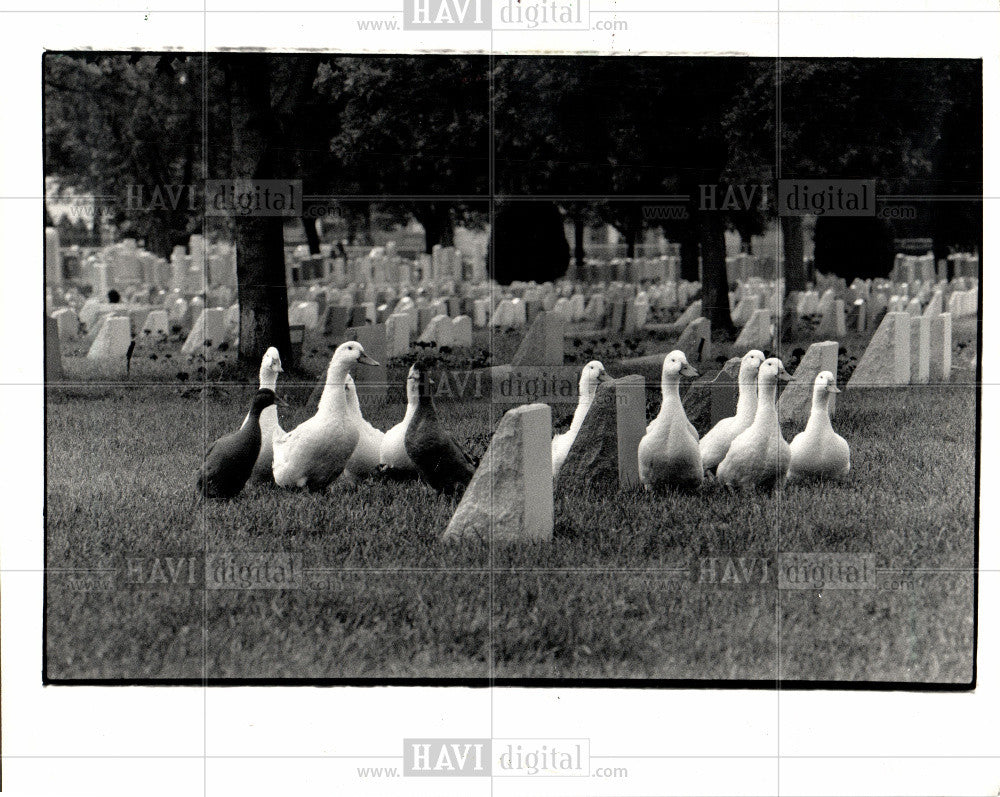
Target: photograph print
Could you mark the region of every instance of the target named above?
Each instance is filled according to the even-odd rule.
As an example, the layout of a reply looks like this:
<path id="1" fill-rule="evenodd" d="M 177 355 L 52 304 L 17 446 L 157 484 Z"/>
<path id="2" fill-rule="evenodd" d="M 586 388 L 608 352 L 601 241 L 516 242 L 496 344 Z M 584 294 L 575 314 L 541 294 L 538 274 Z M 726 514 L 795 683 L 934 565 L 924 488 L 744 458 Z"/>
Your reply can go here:
<path id="1" fill-rule="evenodd" d="M 329 684 L 972 689 L 975 685 L 983 179 L 983 61 L 956 59 L 415 55 L 49 51 L 43 56 L 45 243 L 45 532 L 44 681 L 49 684 Z"/>

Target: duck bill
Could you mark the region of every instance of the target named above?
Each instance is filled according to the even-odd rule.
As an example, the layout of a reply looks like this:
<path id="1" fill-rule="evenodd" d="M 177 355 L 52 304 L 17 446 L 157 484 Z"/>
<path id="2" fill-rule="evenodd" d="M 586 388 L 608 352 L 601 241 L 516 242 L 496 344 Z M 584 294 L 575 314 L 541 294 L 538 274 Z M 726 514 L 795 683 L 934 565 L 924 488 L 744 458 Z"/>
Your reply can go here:
<path id="1" fill-rule="evenodd" d="M 701 375 L 698 371 L 688 364 L 687 364 L 681 369 L 680 373 L 685 376 L 690 377 L 698 377 Z"/>
<path id="2" fill-rule="evenodd" d="M 610 375 L 603 371 L 598 378 L 599 383 L 607 383 L 615 381 Z"/>
<path id="3" fill-rule="evenodd" d="M 829 385 L 826 389 L 828 393 L 834 394 L 838 394 L 842 391 L 839 388 L 834 385 Z"/>
<path id="4" fill-rule="evenodd" d="M 778 373 L 778 379 L 782 381 L 791 381 L 795 378 L 791 374 L 784 370 Z"/>
<path id="5" fill-rule="evenodd" d="M 359 357 L 357 361 L 360 364 L 371 366 L 379 366 L 378 362 L 363 352 Z"/>

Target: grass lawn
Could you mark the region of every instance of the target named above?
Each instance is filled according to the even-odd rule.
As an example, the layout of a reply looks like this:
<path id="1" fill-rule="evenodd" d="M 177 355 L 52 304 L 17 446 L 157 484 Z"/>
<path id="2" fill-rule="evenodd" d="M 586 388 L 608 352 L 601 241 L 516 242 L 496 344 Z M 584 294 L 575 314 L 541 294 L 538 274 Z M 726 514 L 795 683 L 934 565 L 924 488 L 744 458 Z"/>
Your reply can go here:
<path id="1" fill-rule="evenodd" d="M 776 493 L 735 494 L 711 484 L 699 492 L 672 495 L 556 493 L 554 542 L 498 548 L 467 543 L 444 546 L 437 541 L 457 503 L 416 484 L 371 480 L 319 496 L 256 488 L 226 503 L 196 503 L 192 481 L 205 444 L 241 422 L 255 385 L 98 382 L 52 386 L 48 392 L 47 489 L 47 675 L 52 678 L 349 677 L 543 677 L 818 679 L 968 682 L 972 671 L 973 576 L 974 545 L 975 395 L 974 374 L 958 369 L 951 385 L 846 392 L 839 397 L 834 427 L 851 443 L 853 468 L 847 483 L 787 487 Z M 696 583 L 704 557 L 774 558 L 776 551 L 874 553 L 879 570 L 877 590 L 778 591 L 774 583 L 727 586 Z M 204 590 L 204 553 L 233 551 L 288 552 L 300 555 L 305 574 L 302 589 Z M 438 406 L 457 438 L 480 456 L 505 407 L 482 401 L 443 402 Z M 142 585 L 129 582 L 129 560 L 166 561 L 194 560 L 202 570 L 195 584 Z M 288 429 L 309 415 L 302 390 L 282 390 L 281 424 Z M 366 417 L 383 430 L 402 418 L 401 404 L 362 399 Z M 556 405 L 553 423 L 565 429 L 573 405 Z M 66 368 L 72 377 L 86 367 L 71 357 Z M 955 336 L 968 354 L 969 328 Z M 650 384 L 651 404 L 658 405 L 658 387 Z"/>

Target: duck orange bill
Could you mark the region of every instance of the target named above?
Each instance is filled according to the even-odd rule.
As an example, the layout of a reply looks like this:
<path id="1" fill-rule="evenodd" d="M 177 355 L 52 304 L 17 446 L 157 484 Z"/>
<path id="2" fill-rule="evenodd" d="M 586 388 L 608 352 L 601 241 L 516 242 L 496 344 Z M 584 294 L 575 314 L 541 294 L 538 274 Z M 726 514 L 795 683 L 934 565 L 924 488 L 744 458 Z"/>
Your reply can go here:
<path id="1" fill-rule="evenodd" d="M 357 363 L 372 366 L 379 366 L 378 362 L 363 352 L 359 357 Z"/>
<path id="2" fill-rule="evenodd" d="M 778 373 L 777 379 L 784 381 L 790 381 L 794 379 L 794 378 L 791 374 L 784 370 L 783 370 Z"/>
<path id="3" fill-rule="evenodd" d="M 691 366 L 689 364 L 685 364 L 681 370 L 681 374 L 685 376 L 692 377 L 696 377 L 700 376 L 699 372 Z"/>

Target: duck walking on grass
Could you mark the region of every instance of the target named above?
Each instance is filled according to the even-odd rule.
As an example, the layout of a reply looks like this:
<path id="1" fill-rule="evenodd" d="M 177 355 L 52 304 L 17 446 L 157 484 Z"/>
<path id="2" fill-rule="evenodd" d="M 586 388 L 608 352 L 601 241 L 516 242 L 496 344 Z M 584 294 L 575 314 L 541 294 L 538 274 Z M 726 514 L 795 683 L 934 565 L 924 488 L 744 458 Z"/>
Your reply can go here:
<path id="1" fill-rule="evenodd" d="M 406 381 L 406 390 L 407 404 L 403 419 L 387 431 L 382 439 L 379 455 L 380 468 L 386 475 L 397 478 L 414 477 L 418 475 L 416 467 L 406 451 L 405 442 L 406 432 L 417 410 L 419 402 L 419 371 L 416 364 L 409 369 Z"/>
<path id="2" fill-rule="evenodd" d="M 277 403 L 263 409 L 259 419 L 261 438 L 260 452 L 254 465 L 250 480 L 251 484 L 273 483 L 272 460 L 273 456 L 272 437 L 284 435 L 284 431 L 280 426 L 277 413 Z M 275 347 L 269 347 L 262 358 L 259 374 L 259 389 L 267 389 L 276 393 L 278 374 L 283 372 L 279 352 Z M 249 414 L 244 421 L 244 427 L 250 420 Z"/>
<path id="3" fill-rule="evenodd" d="M 788 472 L 789 481 L 830 478 L 835 479 L 845 477 L 850 470 L 850 448 L 846 440 L 833 430 L 829 413 L 830 396 L 841 391 L 836 387 L 836 378 L 831 371 L 821 371 L 814 381 L 811 412 L 805 429 L 794 437 L 790 445 L 790 464 Z"/>
<path id="4" fill-rule="evenodd" d="M 553 472 L 553 478 L 557 477 L 561 468 L 564 463 L 591 406 L 600 383 L 611 379 L 601 362 L 595 360 L 586 364 L 581 371 L 579 382 L 579 399 L 569 428 L 566 432 L 554 435 L 551 448 Z"/>
<path id="5" fill-rule="evenodd" d="M 688 362 L 684 352 L 675 350 L 665 357 L 661 372 L 661 384 L 662 402 L 658 415 L 647 427 L 647 431 L 639 443 L 638 450 L 639 476 L 647 490 L 655 490 L 671 485 L 690 487 L 700 487 L 704 475 L 697 432 L 687 417 L 679 395 L 680 376 L 697 377 L 698 373 Z"/>
<path id="6" fill-rule="evenodd" d="M 761 364 L 758 374 L 758 401 L 754 420 L 750 427 L 734 439 L 726 456 L 717 468 L 717 476 L 720 483 L 731 486 L 748 487 L 774 487 L 783 481 L 788 469 L 790 458 L 789 446 L 782 436 L 775 403 L 778 379 L 791 380 L 780 359 L 770 357 Z"/>
<path id="7" fill-rule="evenodd" d="M 757 404 L 757 377 L 760 365 L 766 360 L 764 354 L 758 350 L 751 350 L 745 354 L 741 360 L 738 378 L 738 398 L 736 414 L 732 417 L 722 419 L 701 439 L 699 446 L 705 471 L 714 471 L 725 457 L 733 440 L 751 425 L 755 417 Z"/>
<path id="8" fill-rule="evenodd" d="M 345 383 L 350 369 L 356 364 L 377 365 L 358 342 L 350 341 L 340 345 L 335 351 L 328 368 L 326 381 L 316 414 L 291 431 L 273 438 L 273 473 L 276 484 L 282 487 L 322 490 L 328 487 L 343 471 L 359 439 L 359 427 L 348 411 Z"/>
<path id="9" fill-rule="evenodd" d="M 419 380 L 419 397 L 417 409 L 405 433 L 404 442 L 406 452 L 415 465 L 421 479 L 437 491 L 448 495 L 464 492 L 476 469 L 476 463 L 443 426 L 438 417 L 432 396 L 433 381 L 425 367 L 416 366 Z"/>
<path id="10" fill-rule="evenodd" d="M 235 497 L 243 488 L 250 476 L 261 447 L 261 434 L 259 420 L 263 410 L 274 405 L 275 393 L 268 389 L 259 389 L 253 399 L 247 421 L 237 431 L 219 438 L 207 450 L 202 466 L 197 473 L 196 492 L 206 498 L 225 499 Z"/>

